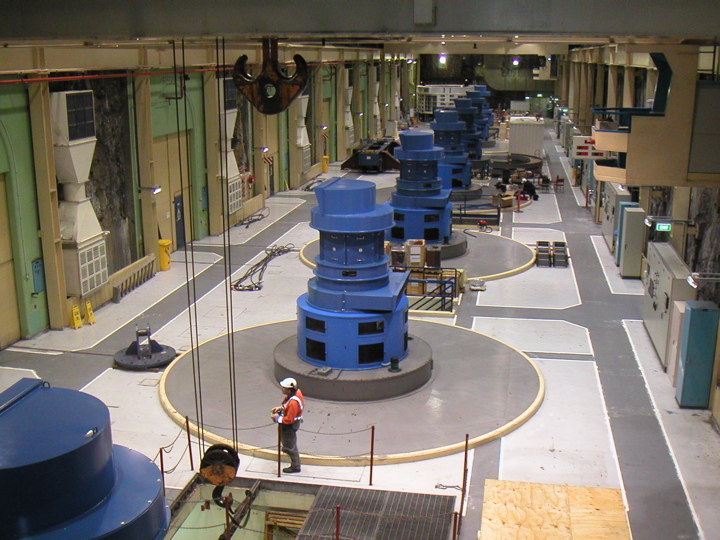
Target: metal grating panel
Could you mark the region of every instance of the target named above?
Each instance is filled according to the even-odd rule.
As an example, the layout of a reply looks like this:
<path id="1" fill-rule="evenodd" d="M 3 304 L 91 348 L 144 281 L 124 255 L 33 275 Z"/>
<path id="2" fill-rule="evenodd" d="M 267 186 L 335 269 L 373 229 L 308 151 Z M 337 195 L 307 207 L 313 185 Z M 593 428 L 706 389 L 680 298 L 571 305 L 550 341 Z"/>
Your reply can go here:
<path id="1" fill-rule="evenodd" d="M 340 506 L 340 537 L 344 539 L 365 540 L 444 540 L 450 538 L 455 497 L 323 486 L 320 490 L 296 540 L 316 540 L 334 538 L 336 523 L 336 507 Z"/>

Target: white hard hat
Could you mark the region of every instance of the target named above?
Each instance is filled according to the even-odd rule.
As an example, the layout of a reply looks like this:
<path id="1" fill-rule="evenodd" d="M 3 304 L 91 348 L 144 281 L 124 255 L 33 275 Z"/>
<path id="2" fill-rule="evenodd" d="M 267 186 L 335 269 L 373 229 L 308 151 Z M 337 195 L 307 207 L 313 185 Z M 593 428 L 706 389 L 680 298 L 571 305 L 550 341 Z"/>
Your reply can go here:
<path id="1" fill-rule="evenodd" d="M 288 389 L 297 388 L 297 381 L 293 378 L 291 376 L 280 381 L 279 385 L 283 388 Z"/>

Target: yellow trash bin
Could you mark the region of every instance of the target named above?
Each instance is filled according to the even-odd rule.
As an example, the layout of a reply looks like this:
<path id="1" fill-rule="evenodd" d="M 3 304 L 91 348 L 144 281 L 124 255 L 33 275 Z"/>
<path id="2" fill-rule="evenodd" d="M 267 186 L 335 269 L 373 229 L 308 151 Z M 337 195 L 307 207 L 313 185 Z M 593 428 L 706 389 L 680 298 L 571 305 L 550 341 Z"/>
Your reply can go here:
<path id="1" fill-rule="evenodd" d="M 172 241 L 164 239 L 159 239 L 158 243 L 159 245 L 159 270 L 164 271 L 169 270 L 171 265 L 171 249 Z"/>

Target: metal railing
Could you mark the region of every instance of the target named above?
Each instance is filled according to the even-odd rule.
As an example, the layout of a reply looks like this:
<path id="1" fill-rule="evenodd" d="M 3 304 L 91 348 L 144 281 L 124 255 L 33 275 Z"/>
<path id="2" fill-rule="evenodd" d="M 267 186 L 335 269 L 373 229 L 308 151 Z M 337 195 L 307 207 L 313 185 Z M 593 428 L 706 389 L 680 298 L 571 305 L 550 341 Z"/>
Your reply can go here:
<path id="1" fill-rule="evenodd" d="M 406 292 L 407 296 L 414 297 L 410 302 L 410 309 L 421 311 L 436 311 L 453 312 L 454 300 L 458 295 L 458 269 L 451 268 L 404 266 L 392 266 L 393 271 L 411 271 L 411 276 L 407 281 Z"/>

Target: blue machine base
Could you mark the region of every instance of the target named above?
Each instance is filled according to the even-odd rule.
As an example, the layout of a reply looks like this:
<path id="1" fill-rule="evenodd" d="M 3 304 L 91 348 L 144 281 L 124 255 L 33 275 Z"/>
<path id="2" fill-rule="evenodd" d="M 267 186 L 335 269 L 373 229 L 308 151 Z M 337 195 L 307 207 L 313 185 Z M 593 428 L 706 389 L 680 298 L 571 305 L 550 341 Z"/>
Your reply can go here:
<path id="1" fill-rule="evenodd" d="M 374 312 L 346 311 L 338 312 L 323 310 L 313 307 L 308 301 L 308 294 L 298 297 L 298 357 L 313 365 L 338 369 L 358 370 L 379 368 L 390 363 L 393 356 L 400 360 L 406 357 L 408 350 L 408 298 L 403 295 L 392 311 Z"/>
<path id="2" fill-rule="evenodd" d="M 116 469 L 116 479 L 114 487 L 110 494 L 103 502 L 75 520 L 65 523 L 58 527 L 26 538 L 30 540 L 88 540 L 98 538 L 105 540 L 136 540 L 140 539 L 159 540 L 165 536 L 169 525 L 170 513 L 163 494 L 160 472 L 156 465 L 148 458 L 140 453 L 122 446 L 113 445 L 113 458 Z M 152 538 L 148 537 L 148 531 L 157 531 L 157 535 Z"/>

